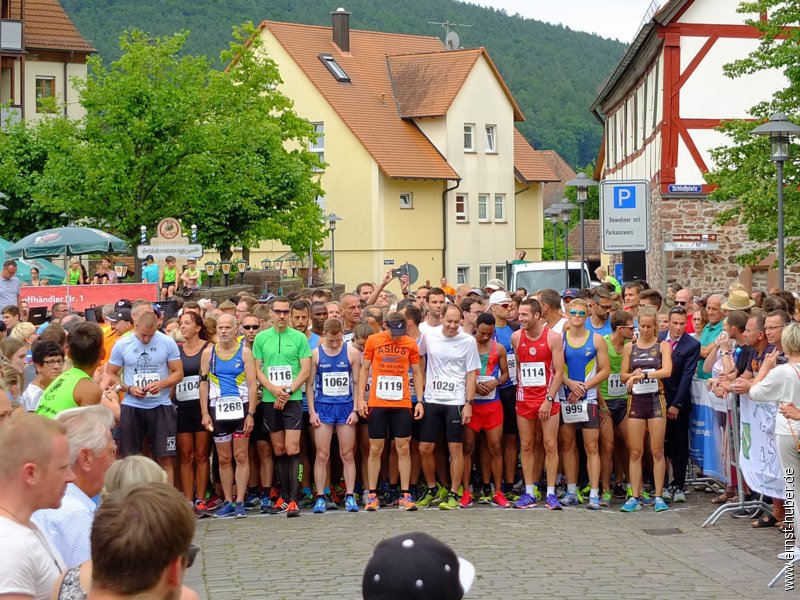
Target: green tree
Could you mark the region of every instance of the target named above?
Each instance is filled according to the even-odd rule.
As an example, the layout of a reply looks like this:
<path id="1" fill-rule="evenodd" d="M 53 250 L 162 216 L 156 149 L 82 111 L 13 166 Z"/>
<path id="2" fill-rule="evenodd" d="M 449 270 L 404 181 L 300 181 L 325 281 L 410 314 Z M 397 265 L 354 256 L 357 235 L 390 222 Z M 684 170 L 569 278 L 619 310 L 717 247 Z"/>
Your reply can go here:
<path id="1" fill-rule="evenodd" d="M 738 9 L 743 13 L 769 14 L 768 20 L 752 19 L 746 22 L 760 31 L 762 35 L 758 48 L 745 58 L 725 66 L 725 75 L 734 78 L 768 69 L 778 69 L 786 76 L 787 85 L 768 100 L 758 104 L 749 111 L 754 120 L 734 120 L 725 123 L 718 129 L 729 136 L 731 144 L 710 151 L 717 168 L 706 175 L 706 182 L 718 186 L 710 195 L 711 200 L 730 203 L 720 211 L 716 220 L 721 224 L 738 220 L 746 229 L 749 239 L 756 243 L 755 249 L 739 254 L 737 261 L 741 264 L 752 264 L 766 257 L 772 250 L 777 234 L 777 199 L 776 166 L 770 159 L 770 144 L 768 139 L 752 136 L 751 131 L 777 109 L 793 116 L 800 108 L 800 31 L 795 27 L 800 19 L 800 5 L 795 1 L 761 0 L 754 2 L 743 2 Z M 800 194 L 796 185 L 800 171 L 796 162 L 786 161 L 784 174 L 787 185 L 784 190 L 785 200 L 786 264 L 796 263 L 800 258 L 800 246 L 795 238 L 800 232 Z"/>
<path id="2" fill-rule="evenodd" d="M 178 216 L 187 224 L 198 224 L 198 242 L 218 249 L 223 257 L 229 257 L 231 246 L 251 247 L 269 236 L 307 253 L 310 241 L 318 249 L 324 236 L 316 197 L 322 193 L 313 169 L 318 165 L 317 156 L 306 150 L 313 135 L 313 127 L 293 111 L 291 101 L 276 89 L 281 80 L 275 63 L 265 56 L 252 23 L 234 30 L 234 40 L 221 59 L 230 66 L 225 71 L 214 70 L 206 57 L 181 54 L 188 33 L 156 38 L 134 29 L 121 37 L 122 56 L 106 68 L 98 57 L 92 57 L 88 79 L 75 82 L 87 114 L 82 120 L 53 130 L 56 153 L 51 153 L 38 186 L 37 199 L 55 211 L 64 210 L 116 231 L 136 241 L 141 224 L 151 228 L 163 217 Z"/>

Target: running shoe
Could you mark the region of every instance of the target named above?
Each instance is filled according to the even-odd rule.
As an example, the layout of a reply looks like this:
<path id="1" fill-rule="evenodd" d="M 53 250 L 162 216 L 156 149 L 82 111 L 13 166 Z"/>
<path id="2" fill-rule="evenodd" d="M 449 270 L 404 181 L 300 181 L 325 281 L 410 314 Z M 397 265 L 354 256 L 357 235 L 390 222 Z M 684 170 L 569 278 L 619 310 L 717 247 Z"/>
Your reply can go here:
<path id="1" fill-rule="evenodd" d="M 507 508 L 511 506 L 511 505 L 508 501 L 505 496 L 501 491 L 497 491 L 491 500 L 492 505 L 502 508 Z"/>
<path id="2" fill-rule="evenodd" d="M 485 487 L 481 489 L 481 494 L 478 499 L 479 504 L 493 504 L 493 497 L 491 487 Z"/>
<path id="3" fill-rule="evenodd" d="M 600 500 L 600 506 L 610 507 L 612 503 L 613 498 L 612 497 L 612 493 L 604 490 L 601 495 Z"/>
<path id="4" fill-rule="evenodd" d="M 271 514 L 278 514 L 286 512 L 288 508 L 288 503 L 284 499 L 279 497 L 273 504 L 271 511 Z"/>
<path id="5" fill-rule="evenodd" d="M 655 499 L 654 508 L 655 512 L 660 512 L 665 511 L 670 509 L 667 504 L 662 497 L 656 497 Z"/>
<path id="6" fill-rule="evenodd" d="M 349 512 L 359 512 L 359 508 L 357 503 L 353 495 L 347 495 L 344 502 L 346 511 Z"/>
<path id="7" fill-rule="evenodd" d="M 326 508 L 328 510 L 338 510 L 338 505 L 333 501 L 331 495 L 329 494 L 324 495 Z"/>
<path id="8" fill-rule="evenodd" d="M 537 502 L 542 500 L 542 493 L 538 485 L 534 485 L 534 497 L 536 498 Z"/>
<path id="9" fill-rule="evenodd" d="M 581 490 L 577 488 L 575 494 L 578 500 L 579 504 L 584 504 L 589 494 L 585 493 Z"/>
<path id="10" fill-rule="evenodd" d="M 673 493 L 672 501 L 676 503 L 686 503 L 686 498 L 685 493 L 683 489 L 675 487 Z"/>
<path id="11" fill-rule="evenodd" d="M 272 500 L 267 496 L 261 497 L 260 506 L 260 514 L 271 514 L 272 506 Z"/>
<path id="12" fill-rule="evenodd" d="M 646 490 L 642 489 L 641 494 L 641 503 L 645 506 L 654 506 L 655 501 Z"/>
<path id="13" fill-rule="evenodd" d="M 435 496 L 430 490 L 426 489 L 423 496 L 419 498 L 417 502 L 416 501 L 417 506 L 424 508 L 430 506 Z"/>
<path id="14" fill-rule="evenodd" d="M 519 500 L 520 496 L 515 490 L 511 489 L 505 495 L 507 501 L 511 502 L 515 502 Z"/>
<path id="15" fill-rule="evenodd" d="M 616 483 L 613 489 L 612 494 L 614 498 L 619 499 L 624 499 L 627 497 L 626 490 L 621 483 Z"/>
<path id="16" fill-rule="evenodd" d="M 301 513 L 299 508 L 296 502 L 292 501 L 293 502 L 289 502 L 287 509 L 287 517 L 291 518 L 294 517 L 299 517 Z"/>
<path id="17" fill-rule="evenodd" d="M 412 494 L 406 493 L 401 495 L 399 499 L 398 505 L 400 509 L 407 511 L 417 511 L 417 506 L 414 501 Z"/>
<path id="18" fill-rule="evenodd" d="M 214 512 L 213 516 L 216 518 L 227 518 L 234 517 L 236 512 L 235 505 L 231 502 L 226 502 Z"/>
<path id="19" fill-rule="evenodd" d="M 546 507 L 550 510 L 562 510 L 561 504 L 559 500 L 555 494 L 548 494 L 546 498 Z"/>
<path id="20" fill-rule="evenodd" d="M 439 510 L 453 510 L 459 508 L 459 498 L 455 493 L 449 492 L 445 500 L 439 503 Z"/>
<path id="21" fill-rule="evenodd" d="M 600 498 L 598 497 L 592 497 L 590 496 L 588 501 L 587 508 L 590 510 L 600 510 L 601 508 Z"/>
<path id="22" fill-rule="evenodd" d="M 623 512 L 633 512 L 640 511 L 642 507 L 639 501 L 635 497 L 631 497 L 623 504 L 620 510 Z"/>
<path id="23" fill-rule="evenodd" d="M 579 500 L 576 493 L 566 493 L 560 501 L 563 506 L 575 506 L 580 504 Z"/>
<path id="24" fill-rule="evenodd" d="M 205 506 L 208 511 L 213 511 L 223 505 L 224 501 L 216 495 L 213 495 L 205 501 Z"/>
<path id="25" fill-rule="evenodd" d="M 388 507 L 396 504 L 400 497 L 400 493 L 398 489 L 393 488 L 389 487 L 380 497 L 380 507 Z"/>
<path id="26" fill-rule="evenodd" d="M 514 504 L 513 507 L 516 509 L 522 509 L 537 508 L 537 503 L 535 497 L 524 492 Z"/>
<path id="27" fill-rule="evenodd" d="M 370 512 L 379 510 L 379 501 L 376 493 L 370 493 L 367 498 L 365 505 L 365 510 Z"/>
<path id="28" fill-rule="evenodd" d="M 461 508 L 467 508 L 473 505 L 473 499 L 469 490 L 468 489 L 463 492 L 459 504 Z"/>
<path id="29" fill-rule="evenodd" d="M 440 484 L 437 484 L 437 488 L 432 501 L 431 500 L 431 505 L 437 505 L 447 500 L 449 495 L 449 491 L 444 487 Z"/>
<path id="30" fill-rule="evenodd" d="M 249 493 L 246 497 L 244 504 L 247 510 L 252 510 L 256 509 L 260 507 L 260 496 L 256 493 Z"/>
<path id="31" fill-rule="evenodd" d="M 665 487 L 662 491 L 662 495 L 661 497 L 666 501 L 672 501 L 673 499 L 674 490 L 675 490 L 674 486 L 668 486 L 670 487 Z"/>
<path id="32" fill-rule="evenodd" d="M 209 508 L 204 500 L 196 500 L 194 507 L 195 511 L 198 516 L 209 516 Z"/>
<path id="33" fill-rule="evenodd" d="M 312 511 L 315 514 L 324 514 L 326 511 L 326 499 L 322 496 L 318 496 L 314 504 Z"/>
<path id="34" fill-rule="evenodd" d="M 235 512 L 234 517 L 235 519 L 246 518 L 247 516 L 246 508 L 244 503 L 235 503 Z"/>
<path id="35" fill-rule="evenodd" d="M 300 508 L 307 508 L 312 507 L 315 503 L 314 496 L 310 493 L 302 493 L 297 503 Z"/>

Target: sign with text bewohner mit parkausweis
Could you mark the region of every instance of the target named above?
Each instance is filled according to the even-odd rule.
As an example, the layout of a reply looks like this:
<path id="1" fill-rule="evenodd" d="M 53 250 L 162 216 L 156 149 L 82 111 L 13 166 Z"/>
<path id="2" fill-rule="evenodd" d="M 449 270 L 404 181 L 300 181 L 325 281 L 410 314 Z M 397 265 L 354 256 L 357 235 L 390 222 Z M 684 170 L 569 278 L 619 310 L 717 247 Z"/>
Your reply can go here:
<path id="1" fill-rule="evenodd" d="M 650 209 L 650 197 L 649 182 L 642 180 L 629 180 L 625 181 L 603 181 L 600 185 L 600 209 L 602 253 L 614 253 L 626 251 L 649 251 Z"/>

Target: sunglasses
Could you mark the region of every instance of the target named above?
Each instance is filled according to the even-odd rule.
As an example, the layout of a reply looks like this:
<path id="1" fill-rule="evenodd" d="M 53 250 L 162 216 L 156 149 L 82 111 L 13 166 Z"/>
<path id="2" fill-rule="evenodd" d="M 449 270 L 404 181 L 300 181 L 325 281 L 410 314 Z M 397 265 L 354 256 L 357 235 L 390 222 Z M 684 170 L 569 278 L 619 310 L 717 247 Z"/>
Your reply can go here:
<path id="1" fill-rule="evenodd" d="M 290 314 L 290 310 L 281 310 L 273 309 L 273 311 L 276 315 L 280 315 L 285 316 Z"/>
<path id="2" fill-rule="evenodd" d="M 201 548 L 197 545 L 192 544 L 183 555 L 186 565 L 187 569 L 191 568 L 194 563 L 197 556 Z"/>
<path id="3" fill-rule="evenodd" d="M 688 302 L 686 301 L 676 301 L 675 304 L 682 306 L 686 306 Z"/>
<path id="4" fill-rule="evenodd" d="M 256 330 L 260 328 L 260 325 L 244 325 L 243 324 L 242 329 L 247 330 Z"/>
<path id="5" fill-rule="evenodd" d="M 509 309 L 512 307 L 512 303 L 504 303 L 499 305 L 505 309 Z"/>
<path id="6" fill-rule="evenodd" d="M 573 309 L 569 310 L 569 315 L 572 316 L 586 317 L 587 315 L 587 311 L 583 310 L 582 310 Z"/>

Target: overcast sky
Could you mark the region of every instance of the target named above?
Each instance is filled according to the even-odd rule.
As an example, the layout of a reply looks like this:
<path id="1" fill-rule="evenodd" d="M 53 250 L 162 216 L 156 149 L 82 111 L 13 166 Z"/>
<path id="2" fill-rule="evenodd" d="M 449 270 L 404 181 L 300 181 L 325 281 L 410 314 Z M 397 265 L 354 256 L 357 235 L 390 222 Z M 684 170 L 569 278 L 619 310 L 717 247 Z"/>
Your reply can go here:
<path id="1" fill-rule="evenodd" d="M 609 38 L 618 39 L 626 43 L 631 42 L 638 30 L 638 27 L 652 0 L 469 0 L 469 2 L 499 9 L 505 9 L 510 15 L 519 14 L 525 17 L 556 24 L 563 24 L 575 30 L 591 32 Z"/>

